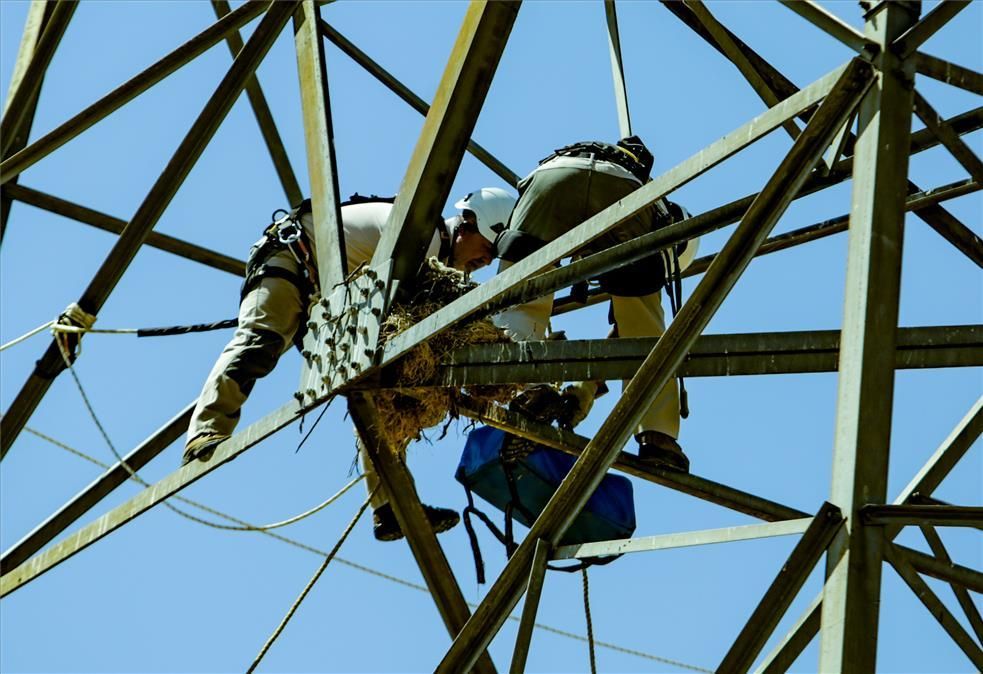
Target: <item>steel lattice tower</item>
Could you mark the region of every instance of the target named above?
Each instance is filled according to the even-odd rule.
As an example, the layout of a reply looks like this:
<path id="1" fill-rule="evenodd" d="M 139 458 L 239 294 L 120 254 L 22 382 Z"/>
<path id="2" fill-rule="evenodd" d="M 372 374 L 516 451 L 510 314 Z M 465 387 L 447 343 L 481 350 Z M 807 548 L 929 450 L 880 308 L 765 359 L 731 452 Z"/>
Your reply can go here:
<path id="1" fill-rule="evenodd" d="M 365 350 L 308 337 L 309 354 L 295 399 L 223 442 L 211 462 L 187 465 L 54 545 L 46 546 L 129 476 L 117 465 L 2 556 L 2 595 L 7 595 L 333 398 L 343 395 L 453 642 L 436 671 L 495 671 L 486 649 L 518 602 L 526 595 L 511 671 L 523 671 L 547 561 L 799 533 L 801 538 L 717 669 L 721 671 L 785 671 L 819 634 L 821 672 L 874 672 L 883 564 L 891 564 L 975 666 L 983 670 L 983 624 L 968 591 L 983 592 L 983 573 L 951 561 L 934 527 L 983 527 L 981 508 L 939 502 L 931 496 L 983 430 L 983 397 L 898 496 L 886 492 L 893 390 L 896 369 L 983 366 L 983 325 L 898 328 L 902 229 L 906 212 L 914 212 L 977 266 L 983 266 L 983 242 L 939 204 L 978 191 L 983 183 L 983 163 L 961 137 L 983 127 L 981 107 L 945 120 L 917 89 L 924 77 L 983 96 L 983 75 L 918 50 L 969 3 L 945 1 L 923 15 L 920 2 L 865 1 L 863 34 L 812 1 L 787 2 L 788 8 L 855 51 L 854 58 L 801 90 L 723 25 L 699 2 L 664 2 L 666 9 L 732 62 L 769 109 L 620 201 L 379 348 L 379 323 L 399 287 L 411 284 L 432 231 L 426 228 L 450 197 L 451 180 L 468 151 L 513 187 L 519 177 L 471 138 L 520 7 L 518 2 L 471 2 L 432 103 L 428 105 L 323 20 L 317 2 L 248 2 L 234 10 L 215 0 L 219 21 L 51 132 L 27 142 L 47 66 L 69 24 L 76 3 L 34 1 L 31 8 L 0 129 L 3 229 L 17 200 L 120 233 L 118 239 L 77 302 L 85 312 L 97 315 L 141 247 L 149 244 L 206 265 L 242 275 L 242 262 L 197 245 L 154 234 L 153 229 L 241 92 L 246 91 L 289 201 L 312 195 L 322 288 L 336 288 L 311 315 L 313 336 L 344 315 L 354 337 L 368 340 Z M 469 347 L 443 363 L 433 386 L 631 378 L 617 404 L 592 439 L 526 420 L 496 406 L 465 403 L 458 412 L 580 458 L 473 614 L 426 519 L 406 467 L 381 437 L 373 391 L 398 386 L 390 366 L 413 347 L 463 320 L 563 289 L 661 249 L 738 223 L 720 251 L 700 260 L 686 273 L 700 280 L 661 339 L 548 342 Z M 647 466 L 621 449 L 658 391 L 676 375 L 695 376 L 839 372 L 830 500 L 806 512 L 708 479 Z M 223 39 L 238 56 L 129 222 L 119 222 L 17 184 L 21 173 Z M 323 41 L 332 42 L 426 117 L 386 231 L 367 271 L 348 281 L 341 275 L 339 192 Z M 753 258 L 847 231 L 849 236 L 843 330 L 706 336 L 703 331 Z M 613 469 L 765 521 L 748 527 L 566 547 L 557 544 L 608 469 Z M 545 272 L 541 271 L 778 128 L 795 141 L 759 191 L 650 234 Z M 294 175 L 254 71 L 291 21 L 296 45 L 310 185 L 302 189 Z M 65 364 L 53 341 L 2 418 L 2 451 L 5 456 Z M 849 216 L 768 238 L 792 201 L 848 181 L 853 180 Z M 925 188 L 909 180 L 908 156 L 941 144 L 970 175 L 959 182 Z M 759 661 L 763 648 L 810 573 L 822 562 L 827 576 L 823 592 L 775 650 Z M 127 465 L 139 470 L 185 432 L 191 404 L 126 456 Z M 615 3 L 605 0 L 620 132 L 631 133 Z M 975 635 L 966 630 L 925 583 L 923 574 L 950 583 Z M 933 555 L 892 542 L 904 526 L 921 526 Z M 244 44 L 237 30 L 258 17 L 261 22 Z M 316 364 L 322 355 L 341 364 L 326 374 Z M 582 305 L 560 302 L 555 312 L 574 311 Z M 594 292 L 588 305 L 608 299 Z M 913 133 L 913 116 L 926 126 Z"/>

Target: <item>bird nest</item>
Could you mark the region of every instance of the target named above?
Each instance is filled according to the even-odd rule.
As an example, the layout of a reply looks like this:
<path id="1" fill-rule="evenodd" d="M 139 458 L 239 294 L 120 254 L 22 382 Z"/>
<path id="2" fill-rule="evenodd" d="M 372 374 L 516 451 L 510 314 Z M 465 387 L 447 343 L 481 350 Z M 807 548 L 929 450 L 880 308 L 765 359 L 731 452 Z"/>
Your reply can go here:
<path id="1" fill-rule="evenodd" d="M 467 345 L 494 342 L 509 342 L 509 338 L 487 318 L 462 321 L 444 330 L 412 350 L 394 364 L 399 389 L 382 389 L 372 394 L 384 424 L 380 431 L 394 450 L 401 453 L 411 441 L 425 438 L 425 430 L 438 426 L 449 414 L 456 418 L 456 404 L 462 395 L 485 402 L 507 402 L 519 388 L 514 385 L 474 385 L 461 388 L 431 386 L 443 358 L 452 351 Z M 429 258 L 418 280 L 413 296 L 408 300 L 394 304 L 381 327 L 380 342 L 384 343 L 477 286 L 462 272 L 443 265 L 434 258 Z"/>

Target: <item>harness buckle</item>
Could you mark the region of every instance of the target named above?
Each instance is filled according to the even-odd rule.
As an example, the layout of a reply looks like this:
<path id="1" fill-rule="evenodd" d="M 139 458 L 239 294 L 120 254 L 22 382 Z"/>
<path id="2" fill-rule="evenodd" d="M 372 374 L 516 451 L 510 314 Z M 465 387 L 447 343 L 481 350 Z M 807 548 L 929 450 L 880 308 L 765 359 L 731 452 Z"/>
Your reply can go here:
<path id="1" fill-rule="evenodd" d="M 273 223 L 278 241 L 283 245 L 288 246 L 300 240 L 303 232 L 301 227 L 298 221 L 292 218 L 289 213 Z"/>

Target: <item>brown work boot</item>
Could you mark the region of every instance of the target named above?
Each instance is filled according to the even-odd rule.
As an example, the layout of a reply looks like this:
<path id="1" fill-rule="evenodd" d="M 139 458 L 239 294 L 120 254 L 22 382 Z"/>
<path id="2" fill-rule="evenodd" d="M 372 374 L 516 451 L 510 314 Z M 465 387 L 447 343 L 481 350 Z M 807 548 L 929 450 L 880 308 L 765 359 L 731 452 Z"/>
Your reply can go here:
<path id="1" fill-rule="evenodd" d="M 231 436 L 217 433 L 203 433 L 198 435 L 187 444 L 183 455 L 182 466 L 186 465 L 196 459 L 206 462 L 212 457 L 217 446 Z"/>
<path id="2" fill-rule="evenodd" d="M 684 472 L 689 472 L 689 460 L 683 452 L 676 439 L 669 435 L 658 431 L 651 430 L 638 433 L 635 438 L 639 443 L 639 458 L 648 464 L 659 467 L 675 469 Z"/>
<path id="3" fill-rule="evenodd" d="M 395 541 L 405 537 L 396 518 L 391 506 L 387 503 L 376 509 L 373 513 L 373 532 L 376 539 L 382 541 Z M 451 509 L 423 505 L 423 509 L 432 528 L 435 533 L 441 533 L 450 529 L 457 525 L 460 519 L 459 513 Z"/>

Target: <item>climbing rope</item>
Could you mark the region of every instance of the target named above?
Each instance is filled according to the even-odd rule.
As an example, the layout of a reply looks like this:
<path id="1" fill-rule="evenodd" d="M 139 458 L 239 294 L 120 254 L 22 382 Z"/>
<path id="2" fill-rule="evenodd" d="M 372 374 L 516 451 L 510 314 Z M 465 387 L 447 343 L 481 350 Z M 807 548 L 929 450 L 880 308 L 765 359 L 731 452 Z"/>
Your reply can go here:
<path id="1" fill-rule="evenodd" d="M 61 343 L 61 349 L 71 352 L 67 339 L 69 335 L 98 334 L 134 334 L 139 338 L 168 336 L 224 329 L 237 326 L 238 320 L 234 318 L 215 322 L 180 326 L 140 328 L 97 329 L 93 327 L 97 317 L 82 310 L 77 303 L 72 303 L 58 318 L 47 322 L 22 335 L 0 346 L 0 352 L 50 328 L 52 334 L 56 341 Z"/>
<path id="2" fill-rule="evenodd" d="M 589 658 L 591 674 L 596 674 L 596 667 L 595 646 L 590 608 L 589 595 L 588 569 L 585 567 L 581 569 L 583 582 L 583 594 L 589 652 Z"/>
<path id="3" fill-rule="evenodd" d="M 254 531 L 320 557 L 325 557 L 329 552 L 271 531 L 256 527 L 245 521 L 180 495 L 173 495 L 172 498 L 208 513 L 239 525 L 245 530 Z M 595 645 L 612 651 L 669 665 L 679 669 L 684 669 L 705 674 L 713 674 L 713 670 L 698 667 L 670 659 L 603 641 L 596 640 Z M 430 594 L 430 590 L 424 585 L 403 579 L 341 557 L 336 556 L 334 561 L 358 571 L 425 594 Z M 78 457 L 104 469 L 109 469 L 110 465 L 34 429 L 26 425 L 24 430 Z M 535 623 L 536 629 L 580 642 L 589 642 L 585 636 L 563 630 L 540 623 Z M 509 615 L 508 620 L 518 623 L 521 618 Z M 466 602 L 472 610 L 478 608 L 476 603 Z"/>
<path id="4" fill-rule="evenodd" d="M 181 509 L 166 501 L 162 505 L 179 515 L 194 522 L 217 529 L 236 531 L 259 531 L 284 527 L 302 520 L 318 512 L 334 502 L 361 480 L 365 477 L 359 474 L 338 492 L 316 506 L 300 514 L 281 521 L 257 527 L 253 526 L 233 526 L 207 520 L 196 516 Z M 73 378 L 82 398 L 83 402 L 104 440 L 121 466 L 125 469 L 132 479 L 146 488 L 151 484 L 142 479 L 133 468 L 128 465 L 113 443 L 95 411 L 93 406 L 71 361 L 67 348 L 61 341 L 56 341 L 66 366 Z"/>
<path id="5" fill-rule="evenodd" d="M 377 485 L 370 493 L 358 510 L 337 542 L 288 611 L 281 622 L 267 641 L 247 671 L 247 674 L 254 672 L 272 645 L 282 632 L 301 604 L 334 557 L 351 532 L 362 515 L 368 507 L 379 486 Z"/>

